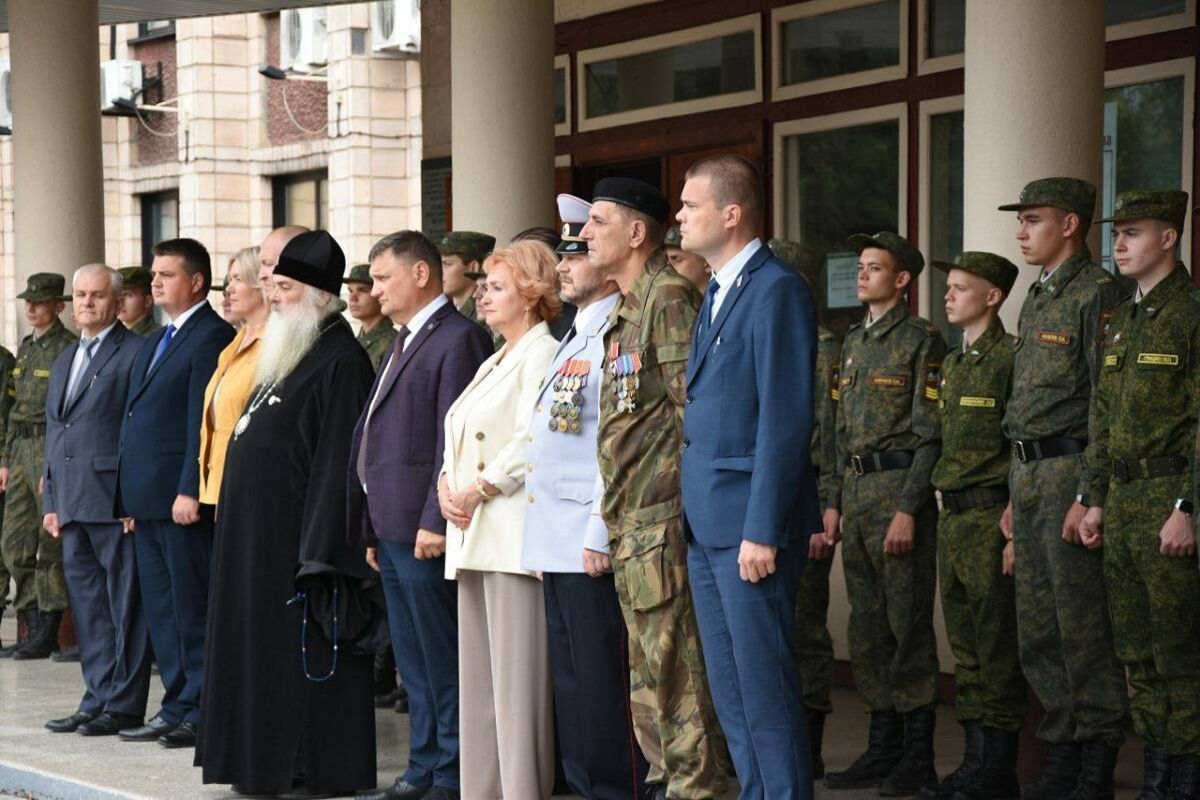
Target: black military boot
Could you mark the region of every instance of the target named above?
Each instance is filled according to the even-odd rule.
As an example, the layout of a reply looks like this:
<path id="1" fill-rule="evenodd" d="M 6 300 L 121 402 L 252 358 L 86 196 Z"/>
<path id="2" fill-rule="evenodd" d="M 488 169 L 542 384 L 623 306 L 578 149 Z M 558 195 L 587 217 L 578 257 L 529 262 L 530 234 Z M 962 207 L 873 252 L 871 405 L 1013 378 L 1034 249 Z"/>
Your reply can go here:
<path id="1" fill-rule="evenodd" d="M 892 770 L 901 759 L 904 733 L 901 716 L 894 711 L 871 712 L 867 750 L 846 769 L 840 772 L 827 773 L 824 780 L 826 787 L 833 789 L 857 789 L 877 786 Z"/>
<path id="2" fill-rule="evenodd" d="M 1170 762 L 1170 791 L 1169 795 L 1170 800 L 1197 800 L 1200 796 L 1200 757 L 1193 755 L 1180 755 L 1171 757 Z"/>
<path id="3" fill-rule="evenodd" d="M 879 795 L 886 797 L 904 797 L 916 795 L 921 789 L 937 785 L 937 776 L 934 766 L 933 738 L 936 718 L 934 707 L 930 706 L 904 714 L 903 720 L 904 740 L 902 759 L 879 785 Z"/>
<path id="4" fill-rule="evenodd" d="M 36 604 L 31 604 L 21 611 L 15 613 L 24 620 L 26 630 L 24 638 L 20 637 L 20 618 L 18 622 L 18 635 L 16 640 L 6 648 L 0 649 L 0 658 L 12 658 L 15 652 L 36 636 L 37 630 L 40 624 L 40 615 Z"/>
<path id="5" fill-rule="evenodd" d="M 59 629 L 63 615 L 62 611 L 42 612 L 39 628 L 36 635 L 13 653 L 12 657 L 13 661 L 44 659 L 48 658 L 50 654 L 58 649 L 58 639 Z"/>
<path id="6" fill-rule="evenodd" d="M 1119 749 L 1099 741 L 1083 742 L 1081 753 L 1079 778 L 1072 793 L 1068 796 L 1069 800 L 1114 800 L 1114 773 Z"/>
<path id="7" fill-rule="evenodd" d="M 1016 770 L 1018 750 L 1019 731 L 1006 731 L 985 726 L 982 730 L 984 743 L 981 767 L 952 796 L 952 800 L 1015 800 L 1021 796 Z"/>
<path id="8" fill-rule="evenodd" d="M 822 778 L 826 772 L 822 754 L 823 738 L 826 716 L 826 712 L 810 709 L 806 709 L 809 736 L 810 760 L 813 780 Z"/>
<path id="9" fill-rule="evenodd" d="M 1069 795 L 1076 786 L 1080 770 L 1080 743 L 1046 743 L 1046 762 L 1041 774 L 1035 783 L 1025 788 L 1022 793 L 1022 800 L 1061 800 Z"/>
<path id="10" fill-rule="evenodd" d="M 1168 800 L 1172 797 L 1171 792 L 1171 770 L 1172 758 L 1164 749 L 1147 744 L 1144 748 L 1143 767 L 1143 784 L 1137 800 Z"/>
<path id="11" fill-rule="evenodd" d="M 965 784 L 972 778 L 982 765 L 984 748 L 984 738 L 983 729 L 977 721 L 963 721 L 962 725 L 964 732 L 964 756 L 959 766 L 937 785 L 922 789 L 919 795 L 923 800 L 941 800 L 952 797 L 957 789 Z"/>

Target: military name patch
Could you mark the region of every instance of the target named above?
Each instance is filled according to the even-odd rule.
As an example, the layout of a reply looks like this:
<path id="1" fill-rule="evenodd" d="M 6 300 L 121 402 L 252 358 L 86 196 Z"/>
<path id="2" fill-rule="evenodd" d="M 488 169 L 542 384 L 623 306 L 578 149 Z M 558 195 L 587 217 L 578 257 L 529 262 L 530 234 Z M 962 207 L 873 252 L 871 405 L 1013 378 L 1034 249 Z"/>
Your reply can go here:
<path id="1" fill-rule="evenodd" d="M 1109 354 L 1104 357 L 1104 367 L 1115 367 L 1119 365 L 1121 356 L 1117 354 Z"/>
<path id="2" fill-rule="evenodd" d="M 869 376 L 869 385 L 873 387 L 892 388 L 902 389 L 908 386 L 908 375 L 881 375 L 877 374 Z"/>
<path id="3" fill-rule="evenodd" d="M 962 396 L 959 401 L 959 405 L 963 407 L 976 408 L 996 408 L 996 399 L 991 397 L 982 397 Z"/>
<path id="4" fill-rule="evenodd" d="M 1035 340 L 1044 344 L 1050 344 L 1064 346 L 1070 345 L 1073 340 L 1073 336 L 1067 333 L 1048 331 L 1038 331 L 1035 335 Z"/>
<path id="5" fill-rule="evenodd" d="M 1178 366 L 1180 362 L 1178 355 L 1172 354 L 1150 353 L 1139 353 L 1137 359 L 1137 363 L 1141 365 L 1164 366 Z"/>
<path id="6" fill-rule="evenodd" d="M 34 369 L 33 372 L 34 377 L 41 378 L 50 378 L 50 370 L 42 369 Z"/>

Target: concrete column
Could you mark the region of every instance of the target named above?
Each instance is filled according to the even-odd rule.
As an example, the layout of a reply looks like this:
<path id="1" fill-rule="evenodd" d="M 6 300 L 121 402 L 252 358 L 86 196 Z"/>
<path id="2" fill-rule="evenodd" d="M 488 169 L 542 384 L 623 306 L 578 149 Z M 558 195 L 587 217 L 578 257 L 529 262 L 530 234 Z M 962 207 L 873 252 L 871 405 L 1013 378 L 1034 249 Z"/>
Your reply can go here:
<path id="1" fill-rule="evenodd" d="M 502 242 L 528 226 L 554 224 L 554 163 L 553 78 L 554 12 L 552 0 L 528 0 L 518 3 L 498 3 L 493 0 L 450 0 L 453 228 L 486 231 Z"/>
<path id="2" fill-rule="evenodd" d="M 9 9 L 13 115 L 13 159 L 16 284 L 22 288 L 26 277 L 34 272 L 55 271 L 69 277 L 78 266 L 105 258 L 103 183 L 99 88 L 98 5 L 97 0 L 9 0 Z"/>
<path id="3" fill-rule="evenodd" d="M 1085 179 L 1100 187 L 1102 172 L 1103 90 L 1105 32 L 1103 10 L 1095 0 L 1004 0 L 966 0 L 964 122 L 964 249 L 999 252 L 1024 268 L 1001 315 L 1009 331 L 1015 331 L 1022 299 L 1037 274 L 1033 268 L 1025 268 L 1015 238 L 1015 214 L 995 210 L 998 205 L 1016 201 L 1024 184 L 1039 177 L 1067 176 Z M 1091 238 L 1093 253 L 1098 253 L 1095 231 Z"/>

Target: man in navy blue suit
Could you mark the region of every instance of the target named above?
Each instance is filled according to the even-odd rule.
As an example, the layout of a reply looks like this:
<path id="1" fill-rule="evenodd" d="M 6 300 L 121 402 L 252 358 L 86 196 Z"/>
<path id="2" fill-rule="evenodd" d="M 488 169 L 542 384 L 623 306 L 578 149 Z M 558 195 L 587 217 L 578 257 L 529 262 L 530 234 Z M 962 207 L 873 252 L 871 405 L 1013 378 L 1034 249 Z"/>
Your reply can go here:
<path id="1" fill-rule="evenodd" d="M 205 390 L 220 353 L 235 333 L 206 302 L 211 283 L 211 259 L 203 245 L 193 239 L 174 239 L 155 245 L 151 287 L 154 300 L 170 323 L 145 341 L 134 361 L 119 443 L 117 515 L 133 519 L 136 559 L 146 620 L 165 690 L 161 711 L 142 727 L 119 732 L 126 741 L 157 741 L 165 747 L 189 747 L 195 744 L 199 710 L 213 525 L 211 510 L 202 511 L 199 501 L 199 439 Z"/>
<path id="2" fill-rule="evenodd" d="M 756 168 L 740 156 L 724 155 L 700 160 L 687 173 L 679 215 L 684 249 L 706 258 L 714 273 L 697 321 L 688 364 L 681 481 L 686 528 L 690 581 L 714 703 L 734 761 L 743 800 L 806 800 L 813 795 L 807 731 L 793 649 L 796 586 L 806 556 L 808 536 L 822 529 L 809 451 L 813 421 L 812 390 L 816 341 L 815 312 L 808 287 L 800 275 L 775 258 L 757 237 L 762 217 L 761 183 Z"/>

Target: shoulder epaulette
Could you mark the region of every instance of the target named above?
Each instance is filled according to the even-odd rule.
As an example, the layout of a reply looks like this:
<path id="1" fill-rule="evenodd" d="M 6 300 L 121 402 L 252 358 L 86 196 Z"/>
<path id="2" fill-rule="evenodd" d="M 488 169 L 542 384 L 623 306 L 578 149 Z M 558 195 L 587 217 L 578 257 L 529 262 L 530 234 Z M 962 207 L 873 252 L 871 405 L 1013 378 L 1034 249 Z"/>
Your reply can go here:
<path id="1" fill-rule="evenodd" d="M 934 334 L 938 333 L 937 327 L 931 322 L 923 317 L 915 316 L 911 316 L 906 319 L 909 322 L 920 329 L 927 334 Z"/>
<path id="2" fill-rule="evenodd" d="M 1113 283 L 1114 281 L 1112 277 L 1106 273 L 1101 275 L 1097 276 L 1096 281 L 1098 285 L 1103 285 Z"/>

